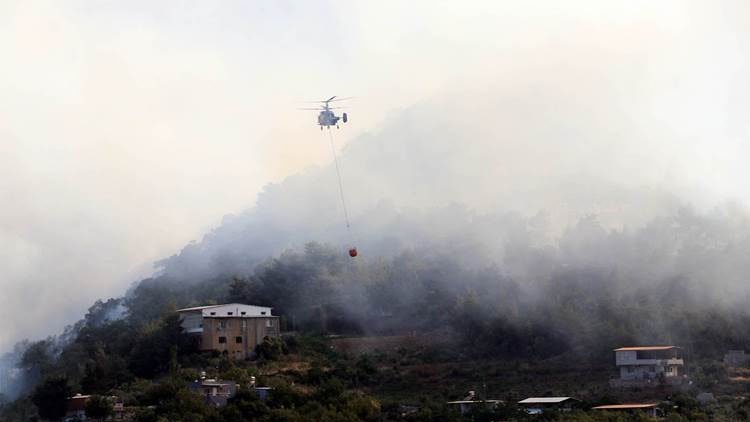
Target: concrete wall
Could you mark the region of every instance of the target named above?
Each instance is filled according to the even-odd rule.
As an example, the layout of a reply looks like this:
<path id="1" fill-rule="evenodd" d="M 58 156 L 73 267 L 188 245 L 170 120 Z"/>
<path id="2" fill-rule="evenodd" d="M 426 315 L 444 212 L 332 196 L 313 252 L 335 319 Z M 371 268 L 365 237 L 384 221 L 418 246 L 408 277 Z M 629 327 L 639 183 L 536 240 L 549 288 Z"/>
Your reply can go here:
<path id="1" fill-rule="evenodd" d="M 261 343 L 264 337 L 279 337 L 279 318 L 274 316 L 269 317 L 237 318 L 203 318 L 203 330 L 201 342 L 201 350 L 214 350 L 227 353 L 231 358 L 242 359 L 249 357 L 253 353 L 256 346 Z M 223 337 L 224 342 L 220 342 Z"/>
<path id="2" fill-rule="evenodd" d="M 619 367 L 620 373 L 620 378 L 623 380 L 657 380 L 660 376 L 669 377 L 675 377 L 682 374 L 682 368 L 677 365 L 672 365 L 657 364 L 653 365 L 623 365 Z"/>
<path id="3" fill-rule="evenodd" d="M 616 351 L 615 353 L 616 361 L 616 365 L 630 364 L 634 363 L 637 359 L 637 351 Z"/>
<path id="4" fill-rule="evenodd" d="M 186 312 L 180 314 L 181 320 L 181 326 L 186 333 L 198 333 L 202 332 L 202 323 L 203 319 L 202 315 L 200 311 L 196 311 L 192 312 Z"/>

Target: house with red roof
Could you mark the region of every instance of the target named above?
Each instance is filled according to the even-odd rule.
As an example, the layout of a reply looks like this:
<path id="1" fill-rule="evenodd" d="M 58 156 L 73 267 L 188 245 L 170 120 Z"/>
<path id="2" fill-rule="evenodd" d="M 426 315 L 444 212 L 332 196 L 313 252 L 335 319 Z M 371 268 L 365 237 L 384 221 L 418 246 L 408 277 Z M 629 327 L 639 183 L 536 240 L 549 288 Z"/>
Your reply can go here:
<path id="1" fill-rule="evenodd" d="M 628 404 L 618 404 L 604 405 L 593 407 L 594 410 L 616 412 L 623 412 L 631 414 L 643 413 L 651 417 L 656 417 L 660 415 L 657 403 L 630 403 Z"/>

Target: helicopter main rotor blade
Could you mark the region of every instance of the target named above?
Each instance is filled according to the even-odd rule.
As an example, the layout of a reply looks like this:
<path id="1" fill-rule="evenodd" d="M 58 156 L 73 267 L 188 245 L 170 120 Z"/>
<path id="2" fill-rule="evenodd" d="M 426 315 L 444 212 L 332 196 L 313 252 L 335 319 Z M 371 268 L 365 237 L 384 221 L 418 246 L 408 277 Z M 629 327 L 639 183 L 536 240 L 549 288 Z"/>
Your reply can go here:
<path id="1" fill-rule="evenodd" d="M 347 100 L 355 98 L 356 97 L 345 97 L 343 98 L 338 98 L 334 100 L 329 100 L 329 102 L 335 102 Z"/>
<path id="2" fill-rule="evenodd" d="M 334 100 L 336 97 L 337 96 L 332 96 L 332 97 L 325 101 L 325 102 L 329 102 Z"/>

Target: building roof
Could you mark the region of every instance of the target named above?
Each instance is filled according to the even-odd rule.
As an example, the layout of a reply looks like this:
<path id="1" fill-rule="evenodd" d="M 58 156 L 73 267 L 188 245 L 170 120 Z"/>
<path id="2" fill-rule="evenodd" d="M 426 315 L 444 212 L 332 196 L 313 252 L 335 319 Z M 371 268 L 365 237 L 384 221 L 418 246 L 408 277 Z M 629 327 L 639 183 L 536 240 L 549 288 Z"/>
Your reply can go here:
<path id="1" fill-rule="evenodd" d="M 205 306 L 201 306 L 193 307 L 179 309 L 175 312 L 184 312 L 197 311 L 211 308 L 220 306 L 222 305 L 209 305 Z"/>
<path id="2" fill-rule="evenodd" d="M 232 386 L 237 384 L 237 383 L 233 381 L 211 380 L 204 380 L 199 383 L 202 386 Z"/>
<path id="3" fill-rule="evenodd" d="M 638 409 L 642 409 L 653 408 L 657 406 L 657 403 L 634 403 L 630 404 L 622 404 L 604 405 L 593 407 L 593 409 L 602 410 L 619 410 Z"/>
<path id="4" fill-rule="evenodd" d="M 468 400 L 450 401 L 445 403 L 448 404 L 467 404 L 486 403 L 503 403 L 503 401 L 501 400 L 493 399 L 489 399 L 487 400 Z"/>
<path id="5" fill-rule="evenodd" d="M 206 309 L 224 307 L 245 307 L 250 306 L 260 308 L 267 308 L 272 309 L 274 308 L 257 305 L 252 305 L 236 303 L 229 303 L 227 304 L 209 305 L 193 307 L 179 309 L 175 312 L 181 312 L 200 311 Z"/>
<path id="6" fill-rule="evenodd" d="M 212 305 L 193 307 L 178 309 L 176 312 L 184 314 L 187 313 L 199 313 L 205 318 L 232 317 L 275 317 L 271 314 L 273 308 L 269 307 L 236 303 L 230 303 L 228 304 Z"/>
<path id="7" fill-rule="evenodd" d="M 570 400 L 577 400 L 571 397 L 532 397 L 524 399 L 518 402 L 520 404 L 550 404 L 561 403 Z"/>
<path id="8" fill-rule="evenodd" d="M 676 349 L 680 349 L 680 347 L 674 346 L 636 346 L 632 347 L 622 347 L 613 350 L 616 351 L 660 351 Z"/>

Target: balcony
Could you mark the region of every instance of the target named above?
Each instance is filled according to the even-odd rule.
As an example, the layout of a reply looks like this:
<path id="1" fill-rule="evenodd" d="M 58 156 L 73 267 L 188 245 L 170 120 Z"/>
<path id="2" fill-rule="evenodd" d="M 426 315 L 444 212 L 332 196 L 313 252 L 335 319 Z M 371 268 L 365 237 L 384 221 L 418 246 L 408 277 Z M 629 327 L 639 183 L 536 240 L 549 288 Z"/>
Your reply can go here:
<path id="1" fill-rule="evenodd" d="M 626 360 L 624 359 L 615 361 L 617 366 L 661 366 L 684 365 L 684 360 L 681 358 L 671 358 L 667 359 L 632 359 Z"/>

